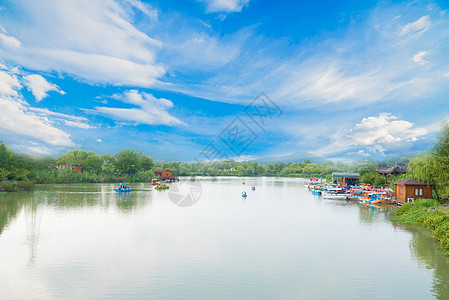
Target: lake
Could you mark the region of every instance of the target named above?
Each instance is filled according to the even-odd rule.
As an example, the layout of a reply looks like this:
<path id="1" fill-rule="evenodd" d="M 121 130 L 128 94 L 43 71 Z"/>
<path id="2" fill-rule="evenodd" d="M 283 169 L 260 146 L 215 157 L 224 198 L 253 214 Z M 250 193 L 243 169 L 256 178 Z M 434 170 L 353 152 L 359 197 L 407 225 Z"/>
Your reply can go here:
<path id="1" fill-rule="evenodd" d="M 150 184 L 130 184 L 135 190 L 128 194 L 116 194 L 116 184 L 36 185 L 34 191 L 12 193 L 0 196 L 0 299 L 130 299 L 418 299 L 449 299 L 449 259 L 441 254 L 436 244 L 428 235 L 418 231 L 407 230 L 388 221 L 388 216 L 394 212 L 394 208 L 375 209 L 358 203 L 339 200 L 325 200 L 303 188 L 304 179 L 272 178 L 232 178 L 222 177 L 183 182 L 164 191 L 155 191 Z M 249 196 L 245 199 L 240 196 L 244 189 Z M 191 192 L 192 198 L 183 197 Z"/>

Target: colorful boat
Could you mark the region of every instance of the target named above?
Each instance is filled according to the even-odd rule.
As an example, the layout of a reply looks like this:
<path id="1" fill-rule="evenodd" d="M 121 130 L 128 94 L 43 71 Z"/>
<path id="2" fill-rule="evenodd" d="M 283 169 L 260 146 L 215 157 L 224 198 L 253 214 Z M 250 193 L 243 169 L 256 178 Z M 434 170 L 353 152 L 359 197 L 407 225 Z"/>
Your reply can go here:
<path id="1" fill-rule="evenodd" d="M 164 184 L 158 184 L 155 188 L 155 189 L 160 190 L 170 189 L 168 188 L 170 187 Z"/>
<path id="2" fill-rule="evenodd" d="M 151 185 L 158 185 L 159 183 L 157 178 L 153 178 L 151 183 L 153 184 Z"/>
<path id="3" fill-rule="evenodd" d="M 247 196 L 246 192 L 242 192 L 242 197 L 244 198 L 248 197 Z"/>
<path id="4" fill-rule="evenodd" d="M 129 183 L 118 183 L 119 187 L 116 190 L 116 192 L 128 192 L 132 191 L 132 188 L 128 187 Z"/>
<path id="5" fill-rule="evenodd" d="M 252 185 L 251 190 L 256 190 L 256 188 L 257 187 L 253 186 Z"/>

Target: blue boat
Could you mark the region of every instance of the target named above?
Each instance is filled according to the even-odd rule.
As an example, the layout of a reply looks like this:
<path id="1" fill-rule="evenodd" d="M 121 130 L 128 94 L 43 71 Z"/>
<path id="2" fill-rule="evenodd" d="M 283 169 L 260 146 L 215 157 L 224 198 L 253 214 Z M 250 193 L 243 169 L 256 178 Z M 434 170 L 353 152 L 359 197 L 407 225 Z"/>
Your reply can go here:
<path id="1" fill-rule="evenodd" d="M 119 186 L 116 190 L 116 192 L 128 192 L 132 191 L 132 188 L 128 187 L 129 183 L 118 183 L 118 187 Z"/>
<path id="2" fill-rule="evenodd" d="M 242 197 L 246 198 L 247 196 L 246 192 L 242 192 Z"/>

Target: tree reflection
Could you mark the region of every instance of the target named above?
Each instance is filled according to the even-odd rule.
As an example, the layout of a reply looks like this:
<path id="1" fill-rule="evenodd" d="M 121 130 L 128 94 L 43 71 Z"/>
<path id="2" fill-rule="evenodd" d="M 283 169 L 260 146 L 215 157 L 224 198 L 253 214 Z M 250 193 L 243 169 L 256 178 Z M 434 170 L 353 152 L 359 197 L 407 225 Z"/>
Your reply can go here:
<path id="1" fill-rule="evenodd" d="M 441 249 L 435 240 L 432 239 L 430 235 L 422 231 L 412 230 L 415 232 L 411 241 L 410 246 L 412 252 L 419 262 L 424 264 L 428 268 L 434 270 L 433 287 L 432 291 L 437 299 L 448 299 L 449 291 L 449 258 L 443 254 Z"/>
<path id="2" fill-rule="evenodd" d="M 1 195 L 0 198 L 0 236 L 5 228 L 17 217 L 23 206 L 27 202 L 31 202 L 31 198 L 32 192 L 16 192 L 14 193 L 10 193 L 6 195 Z"/>

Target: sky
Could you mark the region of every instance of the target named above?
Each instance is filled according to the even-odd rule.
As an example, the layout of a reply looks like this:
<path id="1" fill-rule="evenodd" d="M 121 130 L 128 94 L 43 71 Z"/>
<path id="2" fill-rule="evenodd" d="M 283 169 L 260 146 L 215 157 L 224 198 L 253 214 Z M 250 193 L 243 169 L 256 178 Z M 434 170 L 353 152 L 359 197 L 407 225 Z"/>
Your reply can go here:
<path id="1" fill-rule="evenodd" d="M 219 159 L 253 160 L 270 157 L 311 155 L 338 161 L 356 160 L 422 151 L 432 146 L 442 125 L 449 119 L 449 1 L 367 1 L 345 0 L 340 1 L 183 0 L 146 1 L 142 0 L 0 0 L 0 136 L 7 145 L 19 152 L 53 156 L 75 148 L 113 154 L 127 148 L 142 150 L 157 161 Z"/>

